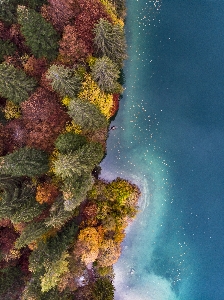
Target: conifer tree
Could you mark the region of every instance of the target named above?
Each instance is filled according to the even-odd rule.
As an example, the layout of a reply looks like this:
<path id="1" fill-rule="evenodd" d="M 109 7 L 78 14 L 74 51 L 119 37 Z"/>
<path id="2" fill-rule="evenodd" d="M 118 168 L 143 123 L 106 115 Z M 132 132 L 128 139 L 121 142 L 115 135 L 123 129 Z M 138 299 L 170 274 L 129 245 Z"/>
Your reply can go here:
<path id="1" fill-rule="evenodd" d="M 58 51 L 58 42 L 59 38 L 57 33 L 51 24 L 46 21 L 41 15 L 32 9 L 27 8 L 19 5 L 17 9 L 18 22 L 21 26 L 21 31 L 25 38 L 27 46 L 29 46 L 34 56 L 38 58 L 45 57 L 49 60 L 52 60 L 56 58 Z"/>
<path id="2" fill-rule="evenodd" d="M 26 100 L 29 96 L 34 90 L 36 86 L 36 81 L 32 78 L 28 77 L 22 70 L 17 69 L 13 66 L 6 63 L 2 63 L 1 65 L 0 63 L 0 94 L 1 96 L 10 100 L 16 104 L 20 104 L 22 101 Z"/>
<path id="3" fill-rule="evenodd" d="M 24 147 L 9 154 L 5 156 L 0 157 L 0 174 L 2 174 L 14 176 L 24 176 L 33 177 L 42 175 L 47 172 L 49 168 L 48 163 L 48 155 L 43 151 L 35 149 Z"/>
<path id="4" fill-rule="evenodd" d="M 103 57 L 96 60 L 95 63 L 92 68 L 92 76 L 99 86 L 103 91 L 111 93 L 116 93 L 121 92 L 121 87 L 117 81 L 119 77 L 120 72 L 119 69 L 116 64 L 114 64 L 112 60 L 106 56 L 103 56 Z"/>
<path id="5" fill-rule="evenodd" d="M 0 218 L 9 218 L 13 223 L 26 222 L 33 220 L 33 218 L 39 215 L 42 211 L 45 206 L 41 206 L 38 202 L 35 201 L 35 188 L 27 182 L 23 182 L 20 178 L 2 175 L 0 177 L 0 188 L 2 192 L 0 194 L 1 199 L 0 204 Z"/>
<path id="6" fill-rule="evenodd" d="M 63 185 L 62 189 L 64 198 L 65 199 L 64 203 L 64 207 L 65 211 L 73 211 L 86 197 L 87 192 L 90 190 L 93 184 L 93 178 L 90 173 L 83 173 L 82 175 L 77 177 L 75 176 L 72 178 L 66 178 Z"/>
<path id="7" fill-rule="evenodd" d="M 62 97 L 66 96 L 71 97 L 76 97 L 77 94 L 81 86 L 81 78 L 77 71 L 68 68 L 61 65 L 60 66 L 56 65 L 52 65 L 48 70 L 47 73 L 46 78 L 50 80 L 53 90 L 59 93 Z"/>
<path id="8" fill-rule="evenodd" d="M 85 137 L 79 134 L 76 134 L 72 132 L 65 132 L 67 133 L 60 134 L 57 139 L 55 143 L 56 150 L 57 148 L 61 154 L 66 154 L 70 153 L 76 150 L 82 146 L 87 143 L 87 141 Z"/>
<path id="9" fill-rule="evenodd" d="M 16 5 L 18 4 L 17 0 L 1 0 L 0 5 L 0 20 L 4 21 L 7 25 L 9 25 L 16 22 Z"/>
<path id="10" fill-rule="evenodd" d="M 95 165 L 99 164 L 103 157 L 104 153 L 101 144 L 92 142 L 85 145 L 74 152 L 73 153 L 65 154 L 59 154 L 56 161 L 54 162 L 54 166 L 56 175 L 57 175 L 63 179 L 69 178 L 73 178 L 75 176 L 80 176 L 84 173 L 90 173 L 95 166 Z"/>
<path id="11" fill-rule="evenodd" d="M 20 236 L 16 241 L 15 243 L 15 247 L 16 249 L 20 249 L 29 244 L 35 241 L 40 238 L 41 238 L 42 235 L 49 231 L 49 227 L 48 229 L 43 220 L 40 222 L 33 222 L 27 225 L 23 231 L 22 232 Z"/>
<path id="12" fill-rule="evenodd" d="M 119 67 L 122 67 L 123 61 L 127 57 L 126 52 L 126 46 L 124 30 L 121 26 L 122 25 L 116 24 L 114 25 L 109 22 L 108 21 L 101 18 L 94 28 L 95 37 L 94 38 L 94 43 L 96 48 L 96 52 L 99 56 L 103 56 L 105 55 L 109 57 L 113 62 L 117 63 Z"/>
<path id="13" fill-rule="evenodd" d="M 0 39 L 0 62 L 3 62 L 4 60 L 4 56 L 8 56 L 13 54 L 15 52 L 16 48 L 16 46 L 8 40 L 4 41 L 5 40 Z"/>
<path id="14" fill-rule="evenodd" d="M 69 104 L 69 112 L 68 110 L 69 115 L 73 118 L 74 122 L 79 125 L 82 129 L 87 130 L 94 131 L 101 128 L 106 127 L 107 127 L 107 120 L 105 116 L 101 113 L 98 107 L 91 103 L 86 100 L 81 100 L 78 98 L 74 98 Z"/>

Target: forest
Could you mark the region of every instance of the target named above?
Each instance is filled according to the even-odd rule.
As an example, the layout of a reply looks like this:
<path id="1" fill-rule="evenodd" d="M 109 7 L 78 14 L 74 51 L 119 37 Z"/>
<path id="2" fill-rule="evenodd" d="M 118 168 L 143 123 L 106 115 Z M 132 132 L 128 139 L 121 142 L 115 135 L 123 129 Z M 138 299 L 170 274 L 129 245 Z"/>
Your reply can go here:
<path id="1" fill-rule="evenodd" d="M 140 191 L 136 185 L 120 177 L 110 182 L 100 179 L 100 163 L 106 154 L 106 143 L 111 120 L 116 114 L 123 89 L 122 85 L 123 79 L 122 69 L 124 61 L 127 57 L 124 26 L 125 16 L 125 0 L 1 0 L 0 5 L 0 300 L 110 300 L 114 299 L 113 266 L 121 254 L 121 244 L 125 235 L 125 228 L 136 215 Z"/>

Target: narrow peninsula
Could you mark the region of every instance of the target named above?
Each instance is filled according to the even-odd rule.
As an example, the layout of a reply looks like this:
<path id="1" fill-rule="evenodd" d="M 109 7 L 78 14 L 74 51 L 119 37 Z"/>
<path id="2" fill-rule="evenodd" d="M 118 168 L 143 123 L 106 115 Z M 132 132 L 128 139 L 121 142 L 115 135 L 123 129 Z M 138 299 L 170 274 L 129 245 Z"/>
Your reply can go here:
<path id="1" fill-rule="evenodd" d="M 127 56 L 124 27 L 125 9 L 124 0 L 2 0 L 0 10 L 0 300 L 114 300 L 113 265 L 119 257 L 126 227 L 136 214 L 140 192 L 137 186 L 119 177 L 111 182 L 99 179 L 100 169 L 99 165 L 106 154 L 106 142 L 111 119 L 116 115 L 122 90 L 122 71 L 123 63 Z"/>

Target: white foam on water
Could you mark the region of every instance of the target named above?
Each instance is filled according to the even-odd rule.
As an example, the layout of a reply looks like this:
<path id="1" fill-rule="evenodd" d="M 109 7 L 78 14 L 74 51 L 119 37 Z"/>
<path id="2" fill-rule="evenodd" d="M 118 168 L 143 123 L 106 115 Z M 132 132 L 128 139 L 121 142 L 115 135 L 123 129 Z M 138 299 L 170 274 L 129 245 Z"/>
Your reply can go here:
<path id="1" fill-rule="evenodd" d="M 134 284 L 129 286 L 127 281 L 123 279 L 128 277 L 124 273 L 124 269 L 121 267 L 115 267 L 116 276 L 115 279 L 115 287 L 116 285 L 115 298 L 117 300 L 176 300 L 178 299 L 172 289 L 171 283 L 167 280 L 154 274 L 153 273 L 143 277 L 141 280 Z"/>

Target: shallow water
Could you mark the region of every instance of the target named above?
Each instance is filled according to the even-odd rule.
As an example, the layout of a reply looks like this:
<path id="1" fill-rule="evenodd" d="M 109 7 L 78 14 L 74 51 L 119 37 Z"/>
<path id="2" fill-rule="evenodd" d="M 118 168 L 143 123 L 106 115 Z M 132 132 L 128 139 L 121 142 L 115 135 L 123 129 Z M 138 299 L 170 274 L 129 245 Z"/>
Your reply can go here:
<path id="1" fill-rule="evenodd" d="M 195 1 L 175 0 L 152 1 L 140 0 L 127 0 L 128 12 L 126 28 L 129 58 L 126 62 L 124 70 L 126 78 L 125 90 L 118 115 L 113 123 L 119 128 L 109 133 L 107 158 L 102 162 L 102 177 L 112 179 L 118 176 L 126 178 L 139 185 L 142 192 L 139 215 L 127 230 L 127 235 L 123 245 L 122 255 L 115 267 L 116 300 L 224 300 L 224 286 L 222 280 L 224 273 L 222 265 L 224 260 L 224 241 L 222 237 L 224 226 L 224 183 L 224 117 L 224 5 L 224 1 L 199 0 Z"/>

